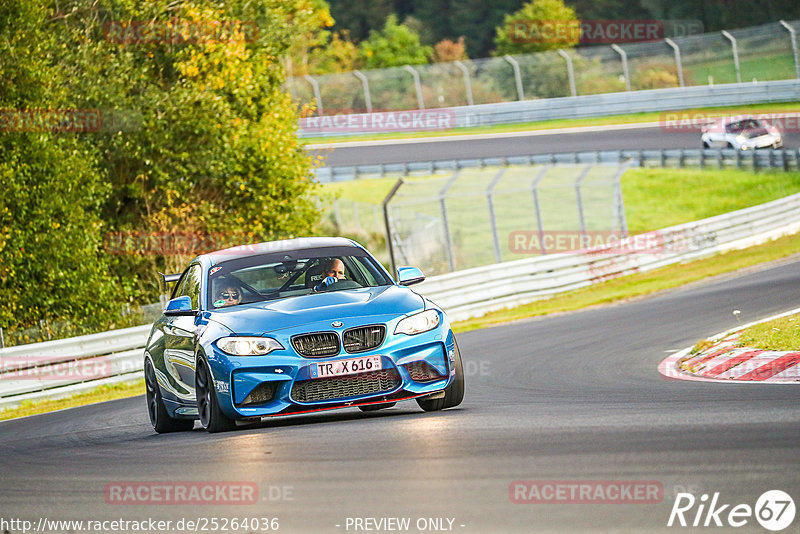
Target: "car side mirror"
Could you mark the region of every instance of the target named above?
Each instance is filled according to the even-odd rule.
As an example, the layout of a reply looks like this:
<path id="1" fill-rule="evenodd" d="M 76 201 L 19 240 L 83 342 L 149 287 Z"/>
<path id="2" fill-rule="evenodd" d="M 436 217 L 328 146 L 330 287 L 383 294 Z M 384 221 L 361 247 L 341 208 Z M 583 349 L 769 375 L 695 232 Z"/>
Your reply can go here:
<path id="1" fill-rule="evenodd" d="M 192 309 L 192 303 L 189 296 L 181 296 L 169 301 L 164 311 L 164 315 L 169 316 L 192 316 L 196 315 L 196 311 Z"/>
<path id="2" fill-rule="evenodd" d="M 405 266 L 407 267 L 398 267 L 397 269 L 398 281 L 400 285 L 408 286 L 425 281 L 425 276 L 419 268 Z"/>

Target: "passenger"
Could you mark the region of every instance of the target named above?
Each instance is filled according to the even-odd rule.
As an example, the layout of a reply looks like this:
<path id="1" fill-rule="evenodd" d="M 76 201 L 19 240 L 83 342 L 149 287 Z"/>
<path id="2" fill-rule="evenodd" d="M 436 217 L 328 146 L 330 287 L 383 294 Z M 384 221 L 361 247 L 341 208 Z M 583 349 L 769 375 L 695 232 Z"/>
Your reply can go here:
<path id="1" fill-rule="evenodd" d="M 219 285 L 213 303 L 216 308 L 233 306 L 241 303 L 242 295 L 242 291 L 240 287 L 236 282 L 229 280 L 218 280 Z"/>

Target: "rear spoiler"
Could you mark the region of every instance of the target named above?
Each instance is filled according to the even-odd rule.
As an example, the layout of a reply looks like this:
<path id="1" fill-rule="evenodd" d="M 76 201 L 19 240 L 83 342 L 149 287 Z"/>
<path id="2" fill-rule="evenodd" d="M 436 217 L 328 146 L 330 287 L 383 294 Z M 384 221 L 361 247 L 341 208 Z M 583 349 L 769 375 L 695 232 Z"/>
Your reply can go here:
<path id="1" fill-rule="evenodd" d="M 182 275 L 182 273 L 171 274 L 167 274 L 159 272 L 165 284 L 165 285 L 174 282 L 178 281 Z"/>

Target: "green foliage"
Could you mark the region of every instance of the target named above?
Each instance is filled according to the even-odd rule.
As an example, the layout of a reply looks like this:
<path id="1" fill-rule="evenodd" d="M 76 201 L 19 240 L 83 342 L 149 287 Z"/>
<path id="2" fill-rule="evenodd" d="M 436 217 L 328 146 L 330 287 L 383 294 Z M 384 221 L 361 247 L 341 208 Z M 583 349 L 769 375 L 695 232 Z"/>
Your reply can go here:
<path id="1" fill-rule="evenodd" d="M 464 36 L 468 55 L 473 58 L 486 57 L 494 47 L 495 28 L 503 23 L 504 16 L 521 8 L 525 0 L 493 0 L 489 2 L 482 0 L 415 0 L 412 15 L 426 24 L 432 35 L 431 44 L 446 39 L 456 40 L 459 36 Z"/>
<path id="2" fill-rule="evenodd" d="M 363 42 L 361 52 L 366 67 L 372 69 L 406 65 L 423 64 L 427 62 L 432 53 L 432 47 L 420 45 L 419 36 L 402 24 L 398 24 L 396 15 L 392 14 L 386 20 L 384 28 L 380 31 L 371 30 L 369 39 Z"/>
<path id="3" fill-rule="evenodd" d="M 100 9 L 90 0 L 75 0 L 54 8 L 20 0 L 18 5 L 0 7 L 0 52 L 3 56 L 0 104 L 4 108 L 99 109 L 107 119 L 100 132 L 79 134 L 63 132 L 2 133 L 0 159 L 3 193 L 0 203 L 0 277 L 5 305 L 0 313 L 0 326 L 26 326 L 53 316 L 101 323 L 104 309 L 115 299 L 151 302 L 157 298 L 156 268 L 181 269 L 190 255 L 200 251 L 109 250 L 102 245 L 108 232 L 214 235 L 213 248 L 309 233 L 319 216 L 310 196 L 314 186 L 309 177 L 311 162 L 296 140 L 297 115 L 289 96 L 281 91 L 284 74 L 280 59 L 315 22 L 314 2 L 303 0 L 263 4 L 240 0 L 222 5 L 209 0 L 183 3 L 110 0 Z M 255 25 L 257 32 L 236 31 L 224 38 L 181 42 L 165 40 L 121 43 L 107 38 L 104 30 L 111 21 L 150 21 L 165 27 L 174 19 L 200 28 L 240 21 Z"/>
<path id="4" fill-rule="evenodd" d="M 113 306 L 114 295 L 108 280 L 106 260 L 96 248 L 103 225 L 97 214 L 109 188 L 101 181 L 96 167 L 97 151 L 73 133 L 44 131 L 13 131 L 21 129 L 8 122 L 0 132 L 0 290 L 0 326 L 27 325 L 57 317 L 78 321 L 88 317 L 101 316 Z M 34 112 L 75 107 L 64 87 L 67 81 L 60 70 L 53 67 L 51 60 L 54 39 L 47 31 L 47 13 L 29 1 L 7 2 L 0 8 L 0 45 L 0 108 L 13 115 L 14 110 Z"/>
<path id="5" fill-rule="evenodd" d="M 496 28 L 496 36 L 494 41 L 496 48 L 494 55 L 531 53 L 562 48 L 573 48 L 580 40 L 579 22 L 573 9 L 564 5 L 563 0 L 530 0 L 519 11 L 505 16 L 504 23 Z M 552 26 L 556 26 L 560 31 L 551 32 L 547 30 Z"/>
<path id="6" fill-rule="evenodd" d="M 361 41 L 369 37 L 370 32 L 381 27 L 387 18 L 394 10 L 393 2 L 389 0 L 329 0 L 331 14 L 335 20 L 334 30 L 341 31 L 346 29 L 355 40 Z"/>

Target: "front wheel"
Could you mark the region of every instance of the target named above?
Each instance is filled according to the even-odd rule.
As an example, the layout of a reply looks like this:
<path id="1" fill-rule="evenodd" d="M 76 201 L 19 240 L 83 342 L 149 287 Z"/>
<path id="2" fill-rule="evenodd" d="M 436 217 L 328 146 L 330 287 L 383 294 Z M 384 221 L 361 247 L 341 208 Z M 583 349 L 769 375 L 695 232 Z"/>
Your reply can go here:
<path id="1" fill-rule="evenodd" d="M 416 400 L 418 404 L 424 411 L 436 411 L 457 406 L 462 402 L 464 396 L 465 386 L 465 380 L 461 356 L 457 343 L 454 337 L 455 362 L 454 360 L 455 376 L 452 382 L 444 391 L 445 395 L 443 397 L 435 399 L 430 399 L 420 398 Z"/>
<path id="2" fill-rule="evenodd" d="M 158 385 L 154 367 L 149 357 L 145 361 L 145 366 L 144 370 L 146 390 L 146 399 L 150 421 L 154 429 L 158 433 L 165 433 L 191 430 L 194 425 L 194 421 L 185 419 L 175 419 L 170 417 L 164 405 L 159 386 Z"/>
<path id="3" fill-rule="evenodd" d="M 235 428 L 235 421 L 224 414 L 220 409 L 210 368 L 203 358 L 199 358 L 196 365 L 195 382 L 195 387 L 198 413 L 201 424 L 210 433 L 229 431 Z"/>

